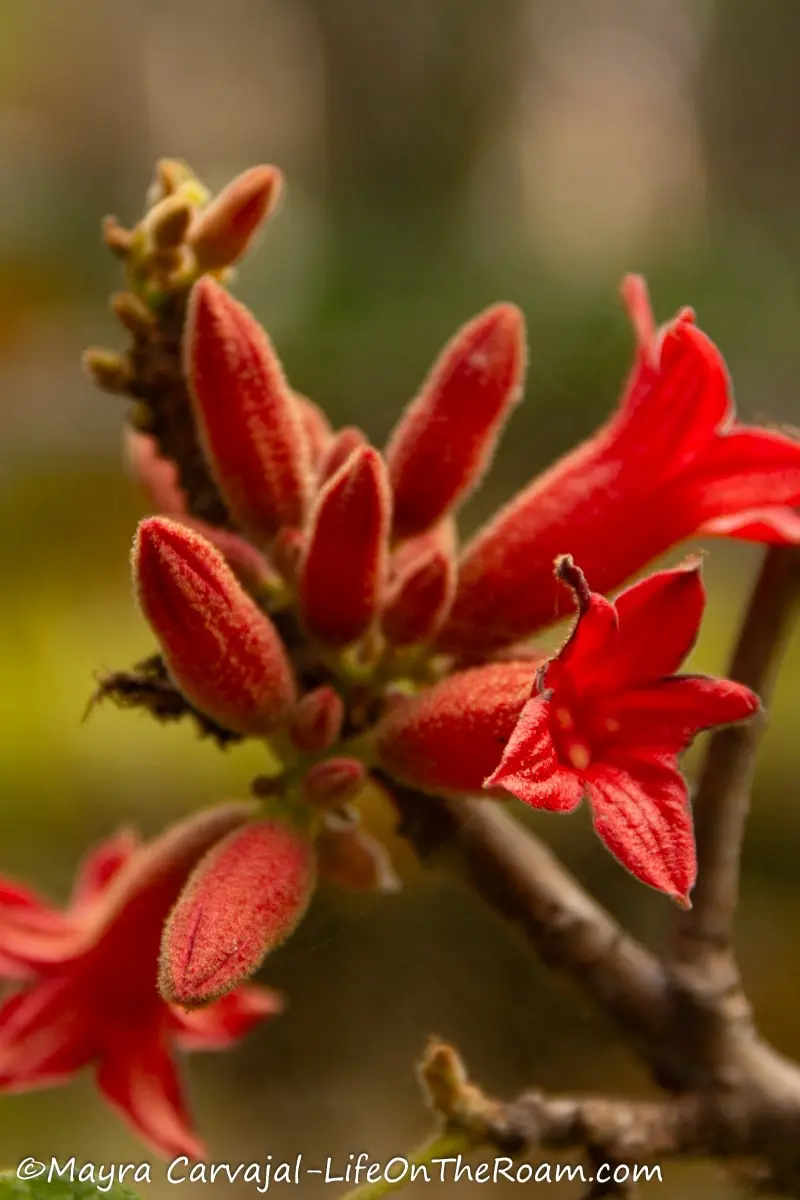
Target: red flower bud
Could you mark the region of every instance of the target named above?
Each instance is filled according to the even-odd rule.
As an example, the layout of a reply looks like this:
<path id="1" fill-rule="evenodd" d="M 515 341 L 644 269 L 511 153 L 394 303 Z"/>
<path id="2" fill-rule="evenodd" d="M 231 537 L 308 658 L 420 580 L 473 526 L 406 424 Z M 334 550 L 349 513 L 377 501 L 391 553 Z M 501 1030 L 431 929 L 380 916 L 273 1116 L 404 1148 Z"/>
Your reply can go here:
<path id="1" fill-rule="evenodd" d="M 210 277 L 200 278 L 191 294 L 186 323 L 186 371 L 199 429 L 211 468 L 228 507 L 245 532 L 257 539 L 271 539 L 283 525 L 299 526 L 304 518 L 310 497 L 311 481 L 310 454 L 298 405 L 267 336 L 251 314 Z"/>
<path id="2" fill-rule="evenodd" d="M 294 682 L 284 649 L 272 624 L 242 588 L 218 551 L 204 537 L 173 521 L 152 516 L 140 524 L 133 552 L 135 585 L 140 606 L 157 637 L 169 669 L 179 689 L 202 712 L 228 730 L 260 736 L 282 721 L 294 698 Z"/>
<path id="3" fill-rule="evenodd" d="M 132 429 L 126 426 L 124 430 L 124 453 L 133 478 L 145 494 L 154 512 L 168 516 L 185 516 L 188 511 L 186 496 L 180 485 L 177 467 L 173 461 L 160 455 L 156 439 L 150 435 Z"/>
<path id="4" fill-rule="evenodd" d="M 363 764 L 358 760 L 342 756 L 329 758 L 312 766 L 305 775 L 303 781 L 304 796 L 310 803 L 321 806 L 337 807 L 354 799 L 366 785 L 367 777 Z"/>
<path id="5" fill-rule="evenodd" d="M 305 623 L 312 633 L 336 646 L 355 641 L 370 625 L 380 606 L 387 562 L 390 515 L 390 498 L 385 465 L 379 453 L 369 446 L 356 451 L 321 490 L 311 520 L 306 551 L 300 570 L 299 588 Z"/>
<path id="6" fill-rule="evenodd" d="M 335 742 L 339 735 L 342 725 L 344 713 L 343 703 L 337 692 L 330 686 L 325 685 L 317 688 L 303 696 L 298 702 L 291 715 L 289 726 L 291 740 L 298 749 L 308 753 L 316 753 L 325 750 Z"/>
<path id="7" fill-rule="evenodd" d="M 421 559 L 426 558 L 434 551 L 438 551 L 451 558 L 456 557 L 458 541 L 456 523 L 452 516 L 448 516 L 423 533 L 402 541 L 393 553 L 390 562 L 390 578 L 393 580 L 405 573 L 412 564 L 417 564 Z"/>
<path id="8" fill-rule="evenodd" d="M 418 397 L 406 411 L 389 439 L 386 455 L 394 497 L 394 532 L 406 538 L 424 530 L 453 508 L 476 485 L 487 466 L 502 425 L 520 396 L 526 356 L 524 322 L 521 312 L 512 304 L 498 304 L 484 311 L 460 329 L 441 354 Z"/>
<path id="9" fill-rule="evenodd" d="M 315 882 L 315 860 L 312 845 L 300 832 L 276 820 L 261 820 L 234 832 L 211 850 L 193 872 L 167 922 L 162 942 L 159 989 L 166 1001 L 188 1008 L 201 1006 L 228 993 L 256 971 L 265 957 L 292 933 L 307 909 Z"/>
<path id="10" fill-rule="evenodd" d="M 347 460 L 354 451 L 368 444 L 363 432 L 356 427 L 345 427 L 338 431 L 328 449 L 322 464 L 320 474 L 321 481 L 325 482 L 332 477 Z"/>
<path id="11" fill-rule="evenodd" d="M 189 239 L 199 267 L 204 271 L 216 270 L 234 264 L 244 255 L 262 225 L 278 204 L 283 184 L 282 174 L 275 166 L 255 166 L 240 174 L 225 187 L 198 216 L 191 228 Z"/>
<path id="12" fill-rule="evenodd" d="M 376 742 L 382 763 L 391 774 L 418 787 L 453 793 L 480 792 L 487 776 L 495 770 L 531 689 L 537 668 L 530 661 L 491 664 L 458 672 L 414 698 L 400 702 L 389 711 L 377 727 Z"/>
<path id="13" fill-rule="evenodd" d="M 231 531 L 190 516 L 185 495 L 179 484 L 177 468 L 172 460 L 160 457 L 155 439 L 150 436 L 128 428 L 125 432 L 125 450 L 134 477 L 146 493 L 155 512 L 161 515 L 174 517 L 203 536 L 219 550 L 238 579 L 251 594 L 257 595 L 275 582 L 275 575 L 266 559 L 250 542 Z"/>
<path id="14" fill-rule="evenodd" d="M 330 813 L 325 816 L 316 844 L 319 875 L 328 881 L 353 891 L 377 891 L 385 893 L 394 893 L 401 889 L 401 884 L 386 848 L 375 838 L 360 829 L 356 820 L 337 813 Z"/>
<path id="15" fill-rule="evenodd" d="M 453 599 L 455 589 L 456 569 L 455 559 L 439 550 L 434 550 L 426 556 L 421 557 L 396 579 L 389 591 L 382 619 L 383 630 L 388 640 L 398 645 L 420 643 L 431 639 L 443 624 Z"/>
<path id="16" fill-rule="evenodd" d="M 323 458 L 333 438 L 333 433 L 327 417 L 320 407 L 302 394 L 295 392 L 295 400 L 299 410 L 301 421 L 306 437 L 311 465 L 315 470 L 319 470 Z"/>

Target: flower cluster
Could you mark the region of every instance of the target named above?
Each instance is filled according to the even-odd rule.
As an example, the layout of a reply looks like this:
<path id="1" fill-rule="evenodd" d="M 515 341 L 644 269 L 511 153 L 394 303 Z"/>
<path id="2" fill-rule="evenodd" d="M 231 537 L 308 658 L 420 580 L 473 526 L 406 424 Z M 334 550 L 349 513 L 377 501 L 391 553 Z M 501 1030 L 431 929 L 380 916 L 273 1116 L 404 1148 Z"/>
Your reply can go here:
<path id="1" fill-rule="evenodd" d="M 94 1061 L 101 1089 L 160 1151 L 200 1154 L 181 1101 L 168 1047 L 224 1045 L 280 1003 L 245 982 L 302 919 L 320 877 L 351 888 L 393 891 L 399 883 L 385 847 L 360 826 L 361 798 L 396 781 L 428 794 L 516 797 L 535 808 L 569 813 L 586 797 L 599 838 L 635 877 L 687 905 L 696 870 L 690 806 L 677 758 L 699 731 L 750 717 L 758 697 L 731 681 L 677 673 L 695 641 L 706 603 L 698 560 L 646 576 L 611 600 L 607 596 L 661 554 L 693 535 L 800 542 L 800 446 L 786 435 L 737 423 L 724 361 L 687 309 L 656 329 L 642 279 L 626 278 L 622 291 L 636 335 L 636 361 L 622 400 L 605 426 L 525 489 L 461 548 L 454 515 L 488 467 L 502 428 L 521 398 L 526 359 L 525 324 L 518 307 L 496 303 L 455 332 L 381 451 L 357 428 L 332 429 L 323 411 L 289 384 L 267 333 L 227 289 L 233 269 L 274 207 L 282 182 L 275 167 L 253 168 L 211 199 L 185 166 L 163 162 L 140 223 L 131 231 L 108 219 L 105 240 L 124 263 L 128 287 L 112 303 L 132 342 L 125 355 L 90 350 L 85 364 L 98 386 L 134 399 L 126 434 L 127 461 L 153 507 L 135 535 L 132 562 L 135 595 L 158 645 L 154 659 L 104 682 L 101 693 L 169 720 L 185 716 L 221 742 L 258 738 L 265 746 L 265 772 L 253 784 L 253 807 L 233 805 L 191 819 L 144 848 L 118 837 L 91 859 L 64 915 L 12 884 L 0 885 L 0 973 L 14 988 L 0 1013 L 0 1088 L 56 1082 Z M 573 626 L 560 650 L 544 657 L 526 639 L 565 615 Z"/>

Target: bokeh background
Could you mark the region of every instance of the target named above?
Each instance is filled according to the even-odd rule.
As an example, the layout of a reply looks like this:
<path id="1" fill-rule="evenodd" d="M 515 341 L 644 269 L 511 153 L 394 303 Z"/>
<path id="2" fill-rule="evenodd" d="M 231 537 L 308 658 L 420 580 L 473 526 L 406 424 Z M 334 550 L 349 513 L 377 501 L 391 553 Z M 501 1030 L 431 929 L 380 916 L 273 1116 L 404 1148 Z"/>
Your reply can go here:
<path id="1" fill-rule="evenodd" d="M 189 735 L 110 708 L 81 721 L 96 669 L 129 665 L 152 649 L 130 597 L 127 550 L 143 502 L 119 465 L 121 402 L 93 391 L 78 367 L 85 344 L 121 344 L 105 306 L 118 275 L 97 234 L 104 212 L 135 221 L 157 156 L 184 156 L 212 188 L 255 161 L 278 162 L 288 175 L 287 201 L 236 285 L 271 330 L 295 386 L 321 402 L 337 422 L 362 424 L 379 442 L 456 325 L 496 298 L 516 300 L 528 316 L 531 350 L 528 390 L 482 494 L 464 511 L 465 528 L 596 425 L 613 403 L 630 362 L 632 339 L 616 297 L 625 270 L 646 272 L 661 319 L 688 302 L 727 356 L 744 416 L 800 423 L 800 220 L 800 83 L 796 68 L 800 7 L 792 0 L 402 0 L 0 0 L 0 870 L 23 875 L 60 898 L 85 847 L 125 822 L 152 833 L 195 806 L 243 793 L 259 762 L 251 749 L 220 753 Z M 221 1162 L 369 1151 L 378 1158 L 405 1152 L 428 1131 L 412 1067 L 432 1031 L 455 1041 L 486 1088 L 505 1096 L 527 1086 L 648 1090 L 648 1082 L 627 1050 L 581 996 L 540 969 L 519 940 L 455 881 L 403 858 L 407 887 L 399 898 L 361 900 L 323 889 L 299 934 L 271 960 L 263 978 L 289 994 L 289 1012 L 234 1053 L 188 1064 L 198 1118 Z M 745 978 L 763 1029 L 786 1051 L 800 1056 L 797 985 L 800 824 L 800 645 L 794 639 L 765 739 L 746 848 L 738 937 Z M 62 1092 L 0 1100 L 0 1162 L 55 1155 L 93 1161 L 143 1161 L 148 1157 L 102 1105 L 87 1079 Z M 528 818 L 608 905 L 654 945 L 669 933 L 670 906 L 629 879 L 593 840 L 587 821 Z M 754 547 L 713 545 L 706 564 L 712 600 L 694 665 L 721 670 L 759 558 Z M 665 1167 L 660 1197 L 733 1196 L 732 1186 L 711 1166 Z M 300 1195 L 336 1194 L 317 1182 Z"/>

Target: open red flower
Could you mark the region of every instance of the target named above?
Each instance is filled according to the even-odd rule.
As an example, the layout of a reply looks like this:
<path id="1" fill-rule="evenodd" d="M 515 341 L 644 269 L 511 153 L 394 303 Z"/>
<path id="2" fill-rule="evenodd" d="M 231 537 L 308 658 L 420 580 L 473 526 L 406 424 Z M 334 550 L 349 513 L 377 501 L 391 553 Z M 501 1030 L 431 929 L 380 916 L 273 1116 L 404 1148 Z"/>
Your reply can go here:
<path id="1" fill-rule="evenodd" d="M 634 324 L 638 343 L 635 367 L 619 409 L 603 427 L 515 496 L 464 549 L 453 607 L 437 641 L 442 649 L 476 656 L 529 635 L 569 611 L 569 599 L 553 578 L 552 564 L 557 555 L 570 554 L 581 564 L 593 589 L 607 594 L 670 547 L 696 534 L 739 537 L 764 542 L 799 542 L 800 530 L 800 443 L 776 432 L 745 426 L 736 421 L 728 374 L 718 349 L 695 325 L 692 311 L 684 310 L 659 332 L 655 328 L 643 279 L 629 276 L 623 283 L 623 294 Z"/>
<path id="2" fill-rule="evenodd" d="M 572 588 L 580 612 L 572 633 L 562 650 L 538 671 L 532 694 L 523 709 L 498 766 L 484 783 L 487 788 L 502 787 L 532 807 L 562 812 L 574 811 L 585 794 L 590 802 L 595 829 L 608 848 L 637 878 L 687 904 L 696 873 L 695 847 L 686 786 L 675 760 L 700 730 L 746 718 L 758 710 L 758 697 L 739 684 L 702 675 L 674 675 L 695 641 L 705 602 L 698 560 L 648 577 L 623 592 L 613 603 L 589 590 L 582 572 L 566 557 L 559 562 L 557 577 Z"/>
<path id="3" fill-rule="evenodd" d="M 193 868 L 213 846 L 250 817 L 250 805 L 229 804 L 196 814 L 143 847 L 127 832 L 109 840 L 85 861 L 66 911 L 60 912 L 18 885 L 0 880 L 0 967 L 4 978 L 23 982 L 0 1004 L 0 1090 L 19 1091 L 63 1083 L 85 1066 L 94 1065 L 100 1091 L 152 1148 L 168 1157 L 184 1154 L 197 1158 L 205 1156 L 185 1107 L 172 1049 L 224 1049 L 261 1020 L 280 1011 L 280 997 L 265 989 L 243 986 L 203 1011 L 187 1013 L 166 1003 L 156 990 L 159 950 L 163 924 Z"/>

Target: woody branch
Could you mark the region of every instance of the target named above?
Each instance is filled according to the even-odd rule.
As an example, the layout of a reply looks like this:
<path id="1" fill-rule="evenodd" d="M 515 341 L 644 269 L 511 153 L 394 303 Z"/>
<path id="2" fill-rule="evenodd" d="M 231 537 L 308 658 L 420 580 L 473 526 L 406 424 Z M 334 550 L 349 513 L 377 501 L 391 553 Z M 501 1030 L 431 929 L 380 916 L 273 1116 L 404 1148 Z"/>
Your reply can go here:
<path id="1" fill-rule="evenodd" d="M 795 1147 L 800 1121 L 800 1069 L 762 1040 L 753 1025 L 731 944 L 731 928 L 738 898 L 738 866 L 756 758 L 764 721 L 717 732 L 709 742 L 695 797 L 699 868 L 695 907 L 678 918 L 673 940 L 657 958 L 618 925 L 539 840 L 489 801 L 458 802 L 394 789 L 406 833 L 424 857 L 446 846 L 456 849 L 461 870 L 489 906 L 519 926 L 541 959 L 587 991 L 644 1059 L 668 1095 L 658 1100 L 609 1096 L 549 1096 L 534 1090 L 499 1108 L 495 1121 L 479 1135 L 499 1147 L 515 1144 L 526 1149 L 581 1147 L 610 1161 L 705 1155 L 723 1159 L 747 1154 L 761 1158 L 772 1180 L 793 1196 L 800 1196 L 800 1164 Z M 754 689 L 768 702 L 800 592 L 800 552 L 775 546 L 766 551 L 731 661 L 729 677 Z"/>

